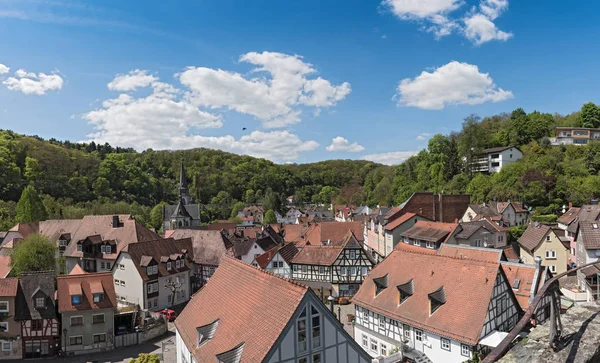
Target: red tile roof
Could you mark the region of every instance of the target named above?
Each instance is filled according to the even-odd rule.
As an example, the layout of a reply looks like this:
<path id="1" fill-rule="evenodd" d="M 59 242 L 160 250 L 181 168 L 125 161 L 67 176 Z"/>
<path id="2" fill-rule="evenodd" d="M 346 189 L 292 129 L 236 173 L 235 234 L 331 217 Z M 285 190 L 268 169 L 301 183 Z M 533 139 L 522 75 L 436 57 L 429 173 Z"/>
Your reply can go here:
<path id="1" fill-rule="evenodd" d="M 68 311 L 78 311 L 111 308 L 116 308 L 117 305 L 112 272 L 103 272 L 101 273 L 92 273 L 81 275 L 63 275 L 57 277 L 58 312 L 62 313 Z M 82 293 L 81 304 L 76 305 L 72 305 L 71 293 L 76 291 Z M 103 292 L 104 296 L 102 301 L 97 303 L 93 302 L 93 293 Z"/>
<path id="2" fill-rule="evenodd" d="M 500 271 L 499 263 L 454 258 L 429 254 L 395 250 L 372 270 L 352 300 L 356 304 L 378 313 L 443 336 L 473 345 L 479 341 L 488 309 L 497 275 Z M 429 309 L 429 294 L 436 291 L 443 287 L 446 293 L 446 302 L 431 315 Z M 399 305 L 397 287 L 412 280 L 414 288 L 414 294 Z M 387 275 L 388 286 L 376 296 L 374 279 L 380 278 Z"/>
<path id="3" fill-rule="evenodd" d="M 364 242 L 363 227 L 361 222 L 320 222 L 312 225 L 312 227 L 307 231 L 305 239 L 314 245 L 329 242 L 334 245 L 338 245 L 342 243 L 349 230 L 352 231 L 359 242 Z"/>
<path id="4" fill-rule="evenodd" d="M 501 261 L 503 251 L 499 249 L 485 248 L 474 247 L 455 245 L 446 244 L 442 244 L 437 253 L 438 255 L 443 256 L 451 257 L 459 259 L 465 259 L 481 261 L 492 262 L 496 263 Z"/>
<path id="5" fill-rule="evenodd" d="M 512 260 L 519 260 L 520 258 L 520 257 L 516 252 L 512 244 L 508 246 L 504 247 L 503 251 L 507 259 Z"/>
<path id="6" fill-rule="evenodd" d="M 411 228 L 401 234 L 402 236 L 412 238 L 433 242 L 446 241 L 450 237 L 451 237 L 454 231 L 459 225 L 458 223 L 444 223 L 440 222 L 418 221 Z"/>
<path id="7" fill-rule="evenodd" d="M 245 363 L 261 362 L 274 345 L 308 291 L 307 287 L 253 267 L 230 257 L 224 257 L 219 267 L 206 285 L 194 295 L 175 322 L 176 327 L 183 341 L 198 362 L 211 362 L 216 360 L 216 356 L 244 343 L 240 362 Z M 198 337 L 197 328 L 211 324 L 218 321 L 213 337 L 198 347 Z"/>
<path id="8" fill-rule="evenodd" d="M 415 213 L 405 213 L 405 214 L 398 218 L 392 221 L 385 225 L 385 230 L 391 231 L 401 225 L 410 220 L 418 214 Z"/>
<path id="9" fill-rule="evenodd" d="M 88 273 L 82 269 L 79 264 L 76 264 L 69 274 L 70 275 L 83 275 Z"/>
<path id="10" fill-rule="evenodd" d="M 502 262 L 501 265 L 514 294 L 519 304 L 524 311 L 529 307 L 529 300 L 535 276 L 536 266 L 532 265 L 516 263 Z M 540 279 L 542 278 L 541 274 L 546 273 L 544 267 L 540 272 Z M 519 280 L 518 288 L 515 288 L 515 280 Z M 544 283 L 538 283 L 536 289 L 538 290 Z"/>
<path id="11" fill-rule="evenodd" d="M 344 248 L 343 246 L 334 246 L 312 245 L 305 245 L 299 252 L 292 260 L 292 263 L 297 264 L 315 265 L 326 266 L 331 266 L 335 261 Z"/>
<path id="12" fill-rule="evenodd" d="M 294 243 L 288 243 L 283 246 L 276 246 L 267 251 L 259 256 L 256 257 L 256 262 L 261 268 L 265 269 L 269 263 L 278 252 L 286 263 L 290 263 L 294 257 L 298 254 L 299 250 Z"/>
<path id="13" fill-rule="evenodd" d="M 4 278 L 8 276 L 8 275 L 12 269 L 10 265 L 11 260 L 9 256 L 0 255 L 0 278 Z"/>
<path id="14" fill-rule="evenodd" d="M 394 249 L 400 251 L 414 252 L 428 254 L 437 254 L 438 251 L 434 249 L 429 249 L 401 242 L 400 241 Z"/>
<path id="15" fill-rule="evenodd" d="M 19 283 L 19 279 L 17 278 L 1 278 L 0 281 L 0 296 L 5 297 L 15 297 L 17 294 Z"/>
<path id="16" fill-rule="evenodd" d="M 572 223 L 577 217 L 581 209 L 576 207 L 572 207 L 557 219 L 557 222 L 560 223 L 568 225 Z"/>
<path id="17" fill-rule="evenodd" d="M 129 254 L 141 278 L 145 281 L 149 279 L 147 272 L 146 266 L 142 266 L 142 261 L 143 257 L 149 257 L 155 261 L 158 265 L 158 276 L 167 276 L 192 269 L 191 261 L 193 258 L 193 249 L 191 239 L 187 238 L 178 240 L 170 239 L 161 239 L 153 241 L 140 242 L 129 245 L 127 251 L 123 251 Z M 184 267 L 176 268 L 175 260 L 179 258 L 184 261 Z M 171 270 L 167 270 L 166 263 L 171 261 Z M 188 253 L 187 257 L 183 257 L 183 251 Z"/>

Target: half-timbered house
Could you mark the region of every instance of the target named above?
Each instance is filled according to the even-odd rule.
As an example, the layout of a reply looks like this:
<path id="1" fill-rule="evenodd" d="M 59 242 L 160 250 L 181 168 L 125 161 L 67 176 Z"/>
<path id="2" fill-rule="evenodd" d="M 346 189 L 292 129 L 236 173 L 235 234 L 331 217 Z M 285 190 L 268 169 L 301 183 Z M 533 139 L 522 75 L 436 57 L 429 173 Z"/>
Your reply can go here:
<path id="1" fill-rule="evenodd" d="M 341 245 L 334 246 L 312 245 L 304 246 L 291 261 L 292 271 L 292 279 L 305 283 L 325 296 L 329 295 L 336 296 L 352 296 L 356 292 L 376 262 L 363 248 L 352 231 L 349 231 Z"/>
<path id="2" fill-rule="evenodd" d="M 460 363 L 472 358 L 474 352 L 486 352 L 488 341 L 497 339 L 499 332 L 510 330 L 516 325 L 521 310 L 504 273 L 500 266 L 499 255 L 491 255 L 482 260 L 444 256 L 434 253 L 423 253 L 414 248 L 394 251 L 373 269 L 352 300 L 355 304 L 356 319 L 354 337 L 373 357 L 389 355 L 395 348 L 411 347 L 421 362 L 446 363 Z"/>
<path id="3" fill-rule="evenodd" d="M 299 251 L 294 243 L 288 243 L 282 246 L 278 245 L 257 257 L 255 260 L 259 267 L 265 270 L 287 278 L 292 278 L 291 273 L 291 261 Z"/>
<path id="4" fill-rule="evenodd" d="M 22 273 L 20 276 L 21 290 L 17 298 L 18 303 L 15 312 L 14 320 L 20 322 L 23 352 L 23 358 L 35 358 L 56 356 L 60 348 L 60 335 L 55 296 L 56 293 L 54 271 L 40 272 Z"/>

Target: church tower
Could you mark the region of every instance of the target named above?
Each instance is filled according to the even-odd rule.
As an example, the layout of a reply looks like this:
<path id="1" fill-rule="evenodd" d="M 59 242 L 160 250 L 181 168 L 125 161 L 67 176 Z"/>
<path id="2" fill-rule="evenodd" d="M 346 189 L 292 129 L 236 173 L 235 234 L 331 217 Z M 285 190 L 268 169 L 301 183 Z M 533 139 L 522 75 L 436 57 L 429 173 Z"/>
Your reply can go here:
<path id="1" fill-rule="evenodd" d="M 182 201 L 184 205 L 188 205 L 193 203 L 193 201 L 189 193 L 187 181 L 185 176 L 185 172 L 183 159 L 181 160 L 180 173 L 179 195 L 179 199 L 181 203 Z"/>

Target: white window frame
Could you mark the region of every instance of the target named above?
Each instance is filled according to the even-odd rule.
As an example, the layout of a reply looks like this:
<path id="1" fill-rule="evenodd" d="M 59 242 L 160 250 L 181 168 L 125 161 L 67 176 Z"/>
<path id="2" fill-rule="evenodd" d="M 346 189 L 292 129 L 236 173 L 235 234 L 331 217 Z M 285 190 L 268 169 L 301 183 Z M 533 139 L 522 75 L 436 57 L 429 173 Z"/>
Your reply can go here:
<path id="1" fill-rule="evenodd" d="M 171 269 L 171 262 L 167 262 L 166 265 L 167 270 L 170 271 Z"/>
<path id="2" fill-rule="evenodd" d="M 403 335 L 405 339 L 409 340 L 411 339 L 411 335 L 410 326 L 406 324 L 403 324 Z"/>
<path id="3" fill-rule="evenodd" d="M 345 266 L 341 266 L 343 267 L 340 267 L 340 274 L 341 276 L 345 276 L 347 273 L 347 268 Z"/>
<path id="4" fill-rule="evenodd" d="M 125 286 L 125 281 L 123 280 L 121 280 L 120 283 L 121 286 L 125 287 L 126 285 Z"/>
<path id="5" fill-rule="evenodd" d="M 372 338 L 370 338 L 370 350 L 375 353 L 378 353 L 379 349 L 379 345 L 378 341 Z"/>
<path id="6" fill-rule="evenodd" d="M 380 331 L 381 329 L 385 330 L 386 324 L 386 320 L 384 316 L 382 315 L 380 315 L 379 318 L 379 327 Z"/>
<path id="7" fill-rule="evenodd" d="M 6 304 L 6 309 L 0 309 L 0 313 L 5 313 L 9 312 L 9 301 L 0 301 L 0 304 Z"/>
<path id="8" fill-rule="evenodd" d="M 350 250 L 349 253 L 349 259 L 356 259 L 356 251 L 354 250 Z"/>
<path id="9" fill-rule="evenodd" d="M 97 314 L 93 314 L 92 317 L 92 324 L 102 324 L 106 323 L 105 314 L 103 313 L 99 313 Z M 103 317 L 102 322 L 98 322 L 94 323 L 94 317 L 97 316 L 101 316 Z"/>
<path id="10" fill-rule="evenodd" d="M 442 350 L 451 351 L 451 340 L 446 338 L 441 337 L 440 340 L 440 346 Z"/>
<path id="11" fill-rule="evenodd" d="M 387 345 L 382 342 L 380 345 L 380 354 L 385 357 L 385 356 L 389 355 L 387 353 Z"/>
<path id="12" fill-rule="evenodd" d="M 12 349 L 12 342 L 2 342 L 2 351 L 5 352 L 10 352 Z M 8 349 L 5 349 L 5 345 L 8 345 Z"/>
<path id="13" fill-rule="evenodd" d="M 435 243 L 433 242 L 427 241 L 426 244 L 426 248 L 433 249 L 435 248 Z"/>
<path id="14" fill-rule="evenodd" d="M 471 347 L 465 344 L 461 344 L 461 356 L 469 357 L 470 359 L 471 355 Z"/>
<path id="15" fill-rule="evenodd" d="M 70 326 L 82 326 L 86 323 L 85 322 L 84 316 L 71 316 L 70 319 Z M 82 322 L 81 324 L 77 324 L 73 325 L 73 319 L 76 318 L 81 318 Z"/>
<path id="16" fill-rule="evenodd" d="M 551 242 L 551 237 L 552 236 L 548 235 L 546 237 L 546 242 Z"/>
<path id="17" fill-rule="evenodd" d="M 323 274 L 325 273 L 325 269 L 324 266 L 319 266 L 318 268 L 319 274 Z"/>
<path id="18" fill-rule="evenodd" d="M 420 341 L 421 343 L 424 339 L 424 333 L 423 331 L 419 329 L 416 329 L 414 330 L 415 334 L 415 341 Z"/>
<path id="19" fill-rule="evenodd" d="M 45 308 L 46 304 L 46 299 L 43 297 L 39 297 L 34 299 L 34 305 L 36 309 L 39 308 Z M 38 304 L 38 303 L 40 299 L 42 300 L 42 304 Z"/>
<path id="20" fill-rule="evenodd" d="M 546 259 L 556 259 L 556 251 L 554 250 L 546 250 L 545 253 Z"/>
<path id="21" fill-rule="evenodd" d="M 555 273 L 556 271 L 556 265 L 549 265 L 550 272 Z"/>
<path id="22" fill-rule="evenodd" d="M 362 335 L 362 343 L 363 347 L 368 349 L 368 339 L 367 335 L 363 334 Z"/>
<path id="23" fill-rule="evenodd" d="M 104 300 L 103 293 L 94 293 L 96 294 L 92 294 L 92 298 L 94 303 L 98 303 L 103 301 Z M 98 296 L 99 297 L 97 302 L 96 300 L 97 295 Z"/>

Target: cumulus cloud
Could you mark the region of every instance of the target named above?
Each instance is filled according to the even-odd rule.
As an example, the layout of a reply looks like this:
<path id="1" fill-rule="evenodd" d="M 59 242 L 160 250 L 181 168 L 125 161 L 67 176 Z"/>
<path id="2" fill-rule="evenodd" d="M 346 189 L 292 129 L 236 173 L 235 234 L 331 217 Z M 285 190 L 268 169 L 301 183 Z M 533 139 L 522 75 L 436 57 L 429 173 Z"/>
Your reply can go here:
<path id="1" fill-rule="evenodd" d="M 381 5 L 402 20 L 415 21 L 423 24 L 421 29 L 433 33 L 437 39 L 457 31 L 462 34 L 474 44 L 479 45 L 492 40 L 500 40 L 505 41 L 510 38 L 513 34 L 499 30 L 493 22 L 498 17 L 507 9 L 509 4 L 508 0 L 481 0 L 478 7 L 474 7 L 456 17 L 456 12 L 465 4 L 465 0 L 383 0 Z"/>
<path id="2" fill-rule="evenodd" d="M 158 80 L 158 78 L 152 75 L 147 74 L 147 71 L 143 70 L 136 69 L 131 71 L 127 74 L 118 75 L 107 85 L 110 90 L 117 91 L 132 91 L 136 89 L 146 87 L 150 85 Z"/>
<path id="3" fill-rule="evenodd" d="M 441 109 L 450 104 L 466 104 L 473 105 L 491 101 L 497 102 L 512 98 L 512 91 L 506 91 L 496 85 L 488 73 L 481 73 L 476 65 L 453 61 L 430 72 L 424 71 L 414 79 L 408 78 L 400 81 L 395 97 L 398 101 L 398 106 L 409 106 L 424 109 Z"/>
<path id="4" fill-rule="evenodd" d="M 40 73 L 37 74 L 25 71 L 24 69 L 18 69 L 15 73 L 15 77 L 10 77 L 2 82 L 10 91 L 19 91 L 25 94 L 29 94 L 44 95 L 48 91 L 61 89 L 64 83 L 63 78 L 56 71 L 50 74 Z M 0 74 L 8 72 L 8 67 L 1 65 L 5 68 L 0 68 Z"/>
<path id="5" fill-rule="evenodd" d="M 420 140 L 420 141 L 428 139 L 428 138 L 433 135 L 430 133 L 424 132 L 420 134 L 416 137 L 416 140 Z"/>
<path id="6" fill-rule="evenodd" d="M 357 152 L 363 151 L 365 148 L 357 143 L 358 142 L 351 143 L 346 139 L 340 136 L 338 136 L 332 139 L 332 143 L 326 147 L 326 150 L 332 152 L 336 151 Z"/>
<path id="7" fill-rule="evenodd" d="M 314 107 L 318 109 L 333 106 L 347 96 L 351 91 L 350 83 L 346 82 L 335 86 L 329 81 L 320 77 L 310 79 L 307 77 L 316 72 L 312 65 L 303 61 L 301 56 L 270 52 L 251 52 L 240 56 L 239 61 L 257 66 L 250 72 L 257 77 L 248 77 L 239 73 L 202 67 L 190 67 L 178 75 L 182 84 L 189 88 L 188 99 L 196 105 L 212 109 L 226 109 L 253 116 L 262 122 L 264 127 L 271 128 L 283 127 L 300 122 L 301 107 Z"/>
<path id="8" fill-rule="evenodd" d="M 0 63 L 0 75 L 8 73 L 10 69 L 9 67 L 5 65 Z"/>
<path id="9" fill-rule="evenodd" d="M 397 165 L 402 163 L 412 156 L 418 154 L 418 151 L 398 151 L 396 152 L 380 153 L 365 155 L 361 157 L 362 160 L 366 160 L 387 165 Z"/>

